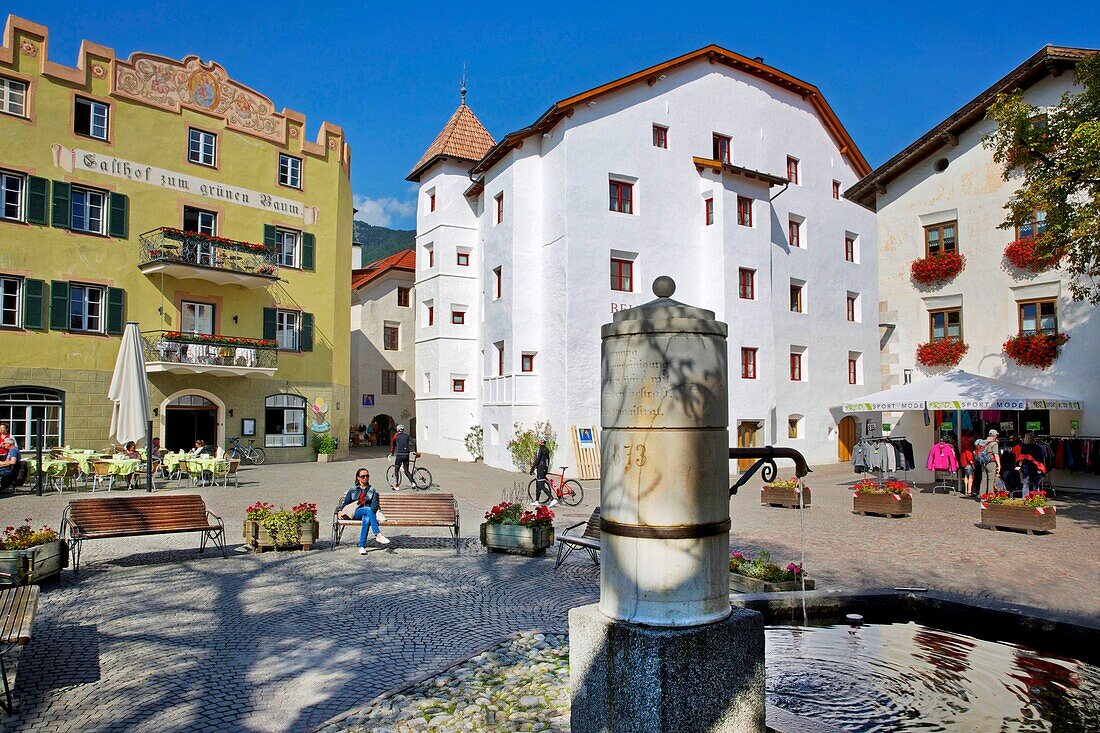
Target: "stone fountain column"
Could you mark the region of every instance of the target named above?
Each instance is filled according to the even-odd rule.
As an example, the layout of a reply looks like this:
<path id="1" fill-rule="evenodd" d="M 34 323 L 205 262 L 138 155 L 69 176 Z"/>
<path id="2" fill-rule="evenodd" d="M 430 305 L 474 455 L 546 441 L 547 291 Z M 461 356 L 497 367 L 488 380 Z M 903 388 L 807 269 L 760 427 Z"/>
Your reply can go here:
<path id="1" fill-rule="evenodd" d="M 574 733 L 764 733 L 764 631 L 762 617 L 757 612 L 731 608 L 728 599 L 728 551 L 729 547 L 727 329 L 711 312 L 672 301 L 675 285 L 670 277 L 658 277 L 654 284 L 655 301 L 616 314 L 602 329 L 601 462 L 601 602 L 570 610 L 571 728 Z"/>

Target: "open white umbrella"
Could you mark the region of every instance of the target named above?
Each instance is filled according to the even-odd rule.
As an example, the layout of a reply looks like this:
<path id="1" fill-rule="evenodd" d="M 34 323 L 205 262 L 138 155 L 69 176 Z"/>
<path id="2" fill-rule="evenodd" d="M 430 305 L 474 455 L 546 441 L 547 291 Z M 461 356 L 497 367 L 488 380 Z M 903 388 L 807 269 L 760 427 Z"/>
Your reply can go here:
<path id="1" fill-rule="evenodd" d="M 119 352 L 107 397 L 113 402 L 110 434 L 123 444 L 132 441 L 146 443 L 148 459 L 152 459 L 151 449 L 149 404 L 146 370 L 139 328 L 137 322 L 128 322 L 123 333 Z M 147 490 L 151 490 L 151 472 L 147 470 Z M 151 466 L 151 460 L 146 462 Z"/>
<path id="2" fill-rule="evenodd" d="M 1078 399 L 1047 392 L 1001 380 L 976 375 L 957 369 L 944 374 L 843 402 L 843 412 L 862 412 L 920 410 L 983 410 L 987 409 L 1014 410 L 1042 409 L 1079 411 L 1083 407 Z"/>

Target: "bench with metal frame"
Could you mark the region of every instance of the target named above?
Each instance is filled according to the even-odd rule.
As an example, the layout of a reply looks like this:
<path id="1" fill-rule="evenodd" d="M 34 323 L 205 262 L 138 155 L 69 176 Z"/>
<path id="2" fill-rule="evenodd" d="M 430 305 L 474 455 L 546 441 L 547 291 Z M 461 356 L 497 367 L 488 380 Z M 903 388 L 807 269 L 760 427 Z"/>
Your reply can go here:
<path id="1" fill-rule="evenodd" d="M 3 679 L 3 689 L 4 697 L 0 702 L 0 707 L 10 715 L 14 709 L 5 660 L 6 655 L 16 647 L 25 645 L 32 639 L 32 629 L 38 606 L 39 588 L 35 585 L 7 587 L 0 591 L 0 675 Z M 0 573 L 0 583 L 14 583 L 14 577 L 6 573 Z"/>
<path id="2" fill-rule="evenodd" d="M 70 501 L 62 516 L 60 533 L 69 540 L 74 572 L 78 572 L 83 541 L 90 540 L 175 533 L 202 532 L 199 552 L 204 551 L 208 541 L 220 548 L 222 555 L 226 556 L 224 525 L 221 518 L 207 510 L 201 495 L 146 495 L 103 498 L 91 498 Z"/>
<path id="3" fill-rule="evenodd" d="M 458 504 L 453 494 L 443 493 L 427 493 L 412 495 L 386 494 L 380 498 L 380 508 L 386 519 L 379 522 L 379 527 L 448 527 L 453 534 L 456 552 L 460 546 L 459 537 L 460 521 Z M 336 507 L 333 516 L 331 549 L 335 550 L 340 541 L 344 528 L 350 526 L 361 527 L 363 519 L 347 519 L 340 514 L 343 505 Z"/>
<path id="4" fill-rule="evenodd" d="M 596 506 L 587 522 L 579 522 L 564 529 L 556 538 L 558 545 L 558 553 L 555 570 L 570 556 L 575 549 L 584 549 L 596 565 L 600 564 L 598 554 L 601 548 L 601 532 L 600 528 L 601 514 L 601 508 Z M 570 534 L 570 532 L 582 526 L 586 527 L 581 534 Z"/>

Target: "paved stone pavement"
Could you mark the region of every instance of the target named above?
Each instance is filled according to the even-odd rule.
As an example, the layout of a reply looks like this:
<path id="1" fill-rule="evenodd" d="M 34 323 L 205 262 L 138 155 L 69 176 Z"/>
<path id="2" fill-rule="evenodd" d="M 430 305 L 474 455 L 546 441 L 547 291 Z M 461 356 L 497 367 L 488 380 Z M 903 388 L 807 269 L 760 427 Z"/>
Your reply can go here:
<path id="1" fill-rule="evenodd" d="M 211 510 L 224 518 L 232 556 L 196 552 L 198 536 L 178 535 L 86 543 L 81 575 L 66 571 L 60 584 L 43 593 L 35 639 L 21 654 L 16 691 L 18 710 L 3 726 L 7 731 L 308 731 L 387 692 L 469 656 L 507 634 L 524 629 L 565 630 L 567 609 L 598 598 L 598 570 L 579 553 L 557 572 L 551 560 L 484 554 L 473 539 L 485 508 L 527 485 L 528 476 L 424 456 L 440 487 L 459 496 L 465 544 L 457 554 L 442 530 L 394 530 L 394 543 L 360 558 L 351 545 L 328 551 L 251 554 L 237 540 L 245 506 L 259 499 L 287 505 L 316 500 L 324 522 L 359 464 L 368 467 L 380 485 L 386 462 L 376 450 L 366 449 L 347 462 L 245 468 L 240 487 L 163 488 L 159 491 L 203 493 Z M 1075 618 L 1100 616 L 1099 501 L 1060 501 L 1057 533 L 1037 537 L 977 529 L 978 505 L 953 495 L 917 493 L 914 517 L 894 520 L 852 515 L 849 487 L 857 478 L 844 466 L 825 466 L 812 473 L 813 506 L 804 512 L 806 567 L 823 588 L 917 585 L 1041 606 Z M 799 511 L 759 507 L 756 480 L 732 499 L 732 547 L 771 550 L 778 561 L 798 558 Z M 0 496 L 4 524 L 26 517 L 55 525 L 70 495 L 35 496 Z M 599 499 L 596 483 L 587 483 L 590 493 L 581 507 L 562 509 L 557 527 L 585 519 Z"/>

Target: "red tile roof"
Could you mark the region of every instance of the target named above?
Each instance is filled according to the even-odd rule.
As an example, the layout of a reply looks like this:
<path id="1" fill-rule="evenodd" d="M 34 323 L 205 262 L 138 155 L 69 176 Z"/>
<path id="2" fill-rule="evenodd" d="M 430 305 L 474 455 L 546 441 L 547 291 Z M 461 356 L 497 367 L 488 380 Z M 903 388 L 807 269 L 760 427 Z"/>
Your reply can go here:
<path id="1" fill-rule="evenodd" d="M 438 160 L 448 158 L 462 161 L 475 162 L 479 160 L 497 143 L 468 106 L 463 102 L 457 109 L 411 171 L 406 180 L 417 181 L 422 173 Z"/>
<path id="2" fill-rule="evenodd" d="M 352 290 L 356 290 L 380 278 L 384 275 L 394 270 L 409 272 L 415 272 L 415 252 L 411 249 L 406 249 L 369 264 L 363 268 L 353 269 L 351 286 Z"/>

